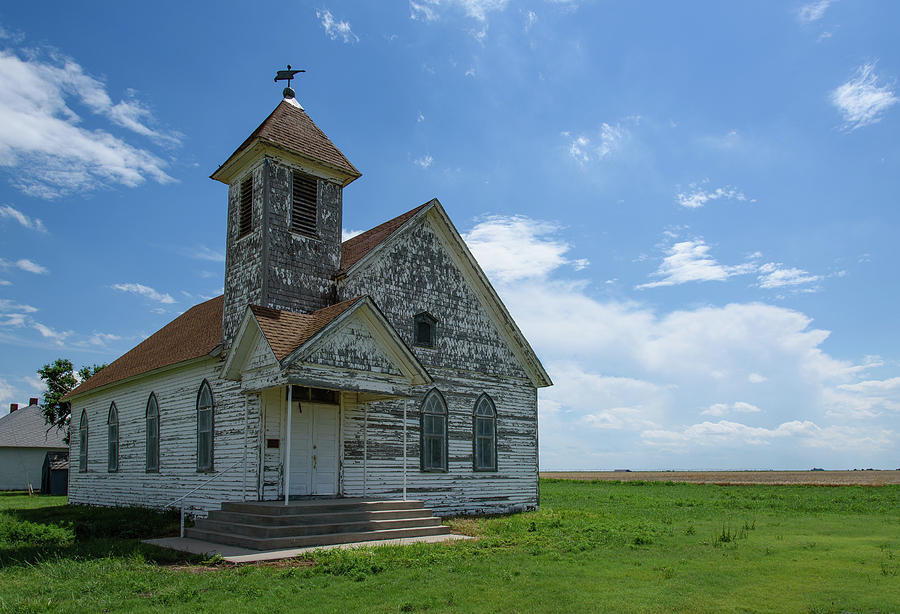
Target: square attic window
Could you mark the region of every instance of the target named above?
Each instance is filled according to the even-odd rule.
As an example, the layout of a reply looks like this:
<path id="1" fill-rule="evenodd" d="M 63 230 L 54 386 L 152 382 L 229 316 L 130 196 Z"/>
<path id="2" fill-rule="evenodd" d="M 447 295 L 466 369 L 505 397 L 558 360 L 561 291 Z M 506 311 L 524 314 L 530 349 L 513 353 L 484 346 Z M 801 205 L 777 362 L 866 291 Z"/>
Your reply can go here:
<path id="1" fill-rule="evenodd" d="M 435 347 L 436 337 L 436 319 L 427 312 L 422 312 L 414 316 L 414 336 L 413 341 L 414 345 L 431 348 Z"/>

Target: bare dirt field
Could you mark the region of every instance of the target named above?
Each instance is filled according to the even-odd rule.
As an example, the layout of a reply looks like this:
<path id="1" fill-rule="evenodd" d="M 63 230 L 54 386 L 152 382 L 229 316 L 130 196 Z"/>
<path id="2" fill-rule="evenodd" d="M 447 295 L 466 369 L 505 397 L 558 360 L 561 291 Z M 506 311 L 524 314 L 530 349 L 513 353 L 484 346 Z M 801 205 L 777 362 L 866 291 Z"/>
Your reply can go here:
<path id="1" fill-rule="evenodd" d="M 649 481 L 663 481 L 733 485 L 748 484 L 801 485 L 857 485 L 878 486 L 890 484 L 900 484 L 900 470 L 860 470 L 856 471 L 582 471 L 560 472 L 541 472 L 541 478 L 581 480 L 626 481 L 644 480 Z"/>

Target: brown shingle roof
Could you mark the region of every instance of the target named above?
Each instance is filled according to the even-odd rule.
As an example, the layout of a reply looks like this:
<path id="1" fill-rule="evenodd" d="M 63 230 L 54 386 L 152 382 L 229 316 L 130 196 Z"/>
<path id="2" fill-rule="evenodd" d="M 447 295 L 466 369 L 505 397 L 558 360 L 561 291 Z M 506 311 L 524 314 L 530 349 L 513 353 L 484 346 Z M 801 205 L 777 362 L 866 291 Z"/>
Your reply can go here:
<path id="1" fill-rule="evenodd" d="M 358 261 L 402 226 L 417 213 L 435 201 L 430 201 L 348 240 L 342 243 L 342 252 L 341 269 L 345 271 Z"/>
<path id="2" fill-rule="evenodd" d="M 316 160 L 356 177 L 362 175 L 314 123 L 303 109 L 283 100 L 275 109 L 229 158 L 222 167 L 226 166 L 246 148 L 250 146 L 257 138 Z"/>
<path id="3" fill-rule="evenodd" d="M 296 349 L 311 338 L 363 297 L 358 297 L 306 314 L 292 312 L 257 306 L 250 307 L 261 329 L 276 357 L 280 361 L 288 356 Z"/>
<path id="4" fill-rule="evenodd" d="M 219 296 L 191 308 L 72 391 L 65 398 L 85 393 L 98 387 L 164 367 L 210 354 L 222 340 L 223 297 Z"/>

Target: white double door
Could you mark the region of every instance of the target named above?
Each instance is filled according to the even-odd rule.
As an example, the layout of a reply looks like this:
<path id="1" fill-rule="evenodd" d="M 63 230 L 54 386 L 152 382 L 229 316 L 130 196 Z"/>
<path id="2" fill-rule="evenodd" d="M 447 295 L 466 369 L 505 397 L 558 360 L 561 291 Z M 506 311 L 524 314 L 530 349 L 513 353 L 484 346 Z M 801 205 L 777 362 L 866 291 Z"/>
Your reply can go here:
<path id="1" fill-rule="evenodd" d="M 339 426 L 340 414 L 338 406 L 306 402 L 298 403 L 294 402 L 292 408 L 290 442 L 290 495 L 337 495 L 339 474 Z"/>

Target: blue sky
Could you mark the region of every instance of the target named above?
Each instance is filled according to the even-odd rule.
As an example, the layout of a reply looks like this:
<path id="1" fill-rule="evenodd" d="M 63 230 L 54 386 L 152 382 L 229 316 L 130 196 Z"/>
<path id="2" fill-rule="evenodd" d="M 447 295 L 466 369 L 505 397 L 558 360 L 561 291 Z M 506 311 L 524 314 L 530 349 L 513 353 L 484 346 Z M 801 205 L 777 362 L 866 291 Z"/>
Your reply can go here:
<path id="1" fill-rule="evenodd" d="M 897 324 L 900 160 L 900 49 L 896 37 L 900 6 L 893 2 L 647 2 L 468 0 L 419 0 L 407 2 L 180 3 L 19 3 L 0 7 L 0 415 L 42 391 L 34 371 L 61 355 L 80 365 L 112 360 L 187 308 L 222 291 L 226 187 L 207 178 L 281 100 L 272 76 L 287 63 L 308 70 L 294 85 L 307 111 L 364 175 L 344 192 L 344 232 L 365 230 L 434 197 L 440 199 L 557 384 L 539 395 L 543 469 L 890 468 L 900 467 L 900 328 Z"/>

